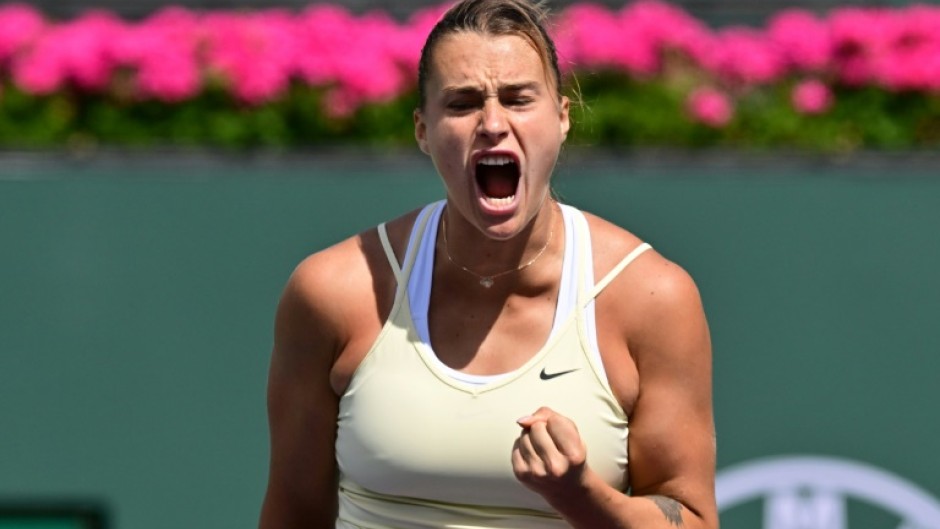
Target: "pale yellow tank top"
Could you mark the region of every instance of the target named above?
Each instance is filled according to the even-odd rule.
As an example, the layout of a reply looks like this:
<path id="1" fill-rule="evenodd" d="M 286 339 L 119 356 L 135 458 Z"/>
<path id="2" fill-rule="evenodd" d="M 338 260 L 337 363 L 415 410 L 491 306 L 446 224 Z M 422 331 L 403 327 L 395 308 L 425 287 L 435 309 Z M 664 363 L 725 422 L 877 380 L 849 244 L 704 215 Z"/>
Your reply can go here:
<path id="1" fill-rule="evenodd" d="M 576 308 L 549 340 L 524 366 L 485 385 L 474 385 L 458 381 L 443 371 L 429 346 L 420 342 L 411 315 L 406 287 L 420 245 L 412 245 L 400 270 L 382 225 L 378 230 L 399 286 L 389 318 L 340 400 L 336 453 L 340 472 L 338 529 L 427 529 L 436 528 L 487 529 L 548 529 L 569 527 L 538 494 L 528 490 L 514 478 L 510 460 L 513 443 L 521 431 L 515 420 L 545 405 L 574 420 L 585 442 L 589 466 L 614 488 L 626 490 L 628 418 L 612 393 L 603 369 L 590 353 L 583 309 L 613 278 L 649 245 L 639 246 L 599 283 L 579 289 Z M 576 272 L 592 265 L 586 221 L 579 212 L 575 226 Z M 417 219 L 413 240 L 420 241 L 430 218 L 427 207 Z"/>

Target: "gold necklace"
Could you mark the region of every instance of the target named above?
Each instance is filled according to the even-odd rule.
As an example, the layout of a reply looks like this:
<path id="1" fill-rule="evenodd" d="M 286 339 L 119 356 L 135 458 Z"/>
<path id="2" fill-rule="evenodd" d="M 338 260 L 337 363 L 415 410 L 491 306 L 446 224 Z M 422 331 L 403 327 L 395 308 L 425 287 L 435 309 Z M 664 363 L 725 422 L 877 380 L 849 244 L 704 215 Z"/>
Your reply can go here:
<path id="1" fill-rule="evenodd" d="M 553 226 L 554 208 L 551 207 L 552 215 L 550 222 L 550 231 L 549 236 L 546 242 L 533 258 L 513 269 L 506 270 L 492 275 L 481 275 L 461 264 L 456 262 L 449 252 L 449 246 L 447 236 L 447 231 L 446 210 L 444 213 L 442 221 L 443 239 L 445 254 L 448 260 L 454 265 L 477 278 L 480 285 L 486 288 L 491 288 L 496 278 L 508 274 L 520 271 L 530 266 L 544 254 L 553 237 Z"/>

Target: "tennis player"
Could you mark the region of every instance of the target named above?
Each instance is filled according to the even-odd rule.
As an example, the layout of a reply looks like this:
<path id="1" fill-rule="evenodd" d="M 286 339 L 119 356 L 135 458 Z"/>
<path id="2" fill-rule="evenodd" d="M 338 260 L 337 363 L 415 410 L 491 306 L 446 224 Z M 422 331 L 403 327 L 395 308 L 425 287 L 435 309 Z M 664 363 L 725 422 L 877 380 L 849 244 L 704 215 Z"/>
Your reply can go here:
<path id="1" fill-rule="evenodd" d="M 714 492 L 715 440 L 712 411 L 710 338 L 698 291 L 689 275 L 633 234 L 598 217 L 552 200 L 551 175 L 569 129 L 569 99 L 563 96 L 555 48 L 545 30 L 545 11 L 526 0 L 462 0 L 445 15 L 427 39 L 419 66 L 420 104 L 414 115 L 416 139 L 443 179 L 446 197 L 305 258 L 289 279 L 277 312 L 268 397 L 271 440 L 270 476 L 260 522 L 261 529 L 580 528 L 717 529 Z"/>

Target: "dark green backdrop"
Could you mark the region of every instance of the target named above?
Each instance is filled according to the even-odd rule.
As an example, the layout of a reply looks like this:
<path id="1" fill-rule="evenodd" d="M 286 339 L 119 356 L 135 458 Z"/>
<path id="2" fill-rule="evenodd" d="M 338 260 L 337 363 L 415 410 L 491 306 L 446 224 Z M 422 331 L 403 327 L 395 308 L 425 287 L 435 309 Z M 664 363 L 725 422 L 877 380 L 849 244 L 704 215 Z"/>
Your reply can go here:
<path id="1" fill-rule="evenodd" d="M 109 504 L 119 529 L 248 528 L 255 525 L 266 477 L 267 437 L 264 410 L 264 389 L 273 313 L 282 284 L 301 257 L 355 232 L 442 195 L 429 162 L 343 164 L 313 158 L 284 164 L 250 160 L 197 164 L 110 160 L 106 163 L 33 163 L 0 165 L 0 480 L 0 499 L 101 498 Z M 763 456 L 785 454 L 834 455 L 878 466 L 940 497 L 940 460 L 937 456 L 940 347 L 937 319 L 940 314 L 940 180 L 914 176 L 889 164 L 860 177 L 852 166 L 806 163 L 649 163 L 634 159 L 592 164 L 573 158 L 560 171 L 557 188 L 565 200 L 631 228 L 690 271 L 700 284 L 712 328 L 715 354 L 715 394 L 720 468 Z M 724 529 L 758 529 L 758 508 L 726 516 Z M 852 517 L 852 529 L 899 526 L 897 519 L 884 514 Z"/>

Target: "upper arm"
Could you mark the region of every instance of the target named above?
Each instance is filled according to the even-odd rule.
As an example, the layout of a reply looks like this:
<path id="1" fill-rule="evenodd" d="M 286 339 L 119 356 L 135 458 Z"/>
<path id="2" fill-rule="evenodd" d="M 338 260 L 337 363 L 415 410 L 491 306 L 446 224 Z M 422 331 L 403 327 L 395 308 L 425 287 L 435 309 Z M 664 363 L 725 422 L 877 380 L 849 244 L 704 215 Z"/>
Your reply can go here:
<path id="1" fill-rule="evenodd" d="M 335 524 L 336 506 L 336 470 L 334 447 L 339 399 L 330 386 L 331 367 L 344 339 L 339 316 L 334 313 L 337 299 L 325 304 L 331 289 L 324 269 L 330 266 L 330 254 L 310 257 L 296 269 L 285 288 L 279 303 L 275 320 L 274 341 L 268 378 L 268 411 L 271 451 L 269 477 L 260 523 L 261 529 L 279 529 L 297 527 L 331 527 Z"/>
<path id="2" fill-rule="evenodd" d="M 681 268 L 653 253 L 647 264 L 643 288 L 637 293 L 641 315 L 635 328 L 631 329 L 628 344 L 639 375 L 639 393 L 631 416 L 629 442 L 631 491 L 635 495 L 663 495 L 677 500 L 701 519 L 706 527 L 718 527 L 714 495 L 715 461 L 715 434 L 712 409 L 711 350 L 709 333 L 698 291 L 690 276 Z"/>

